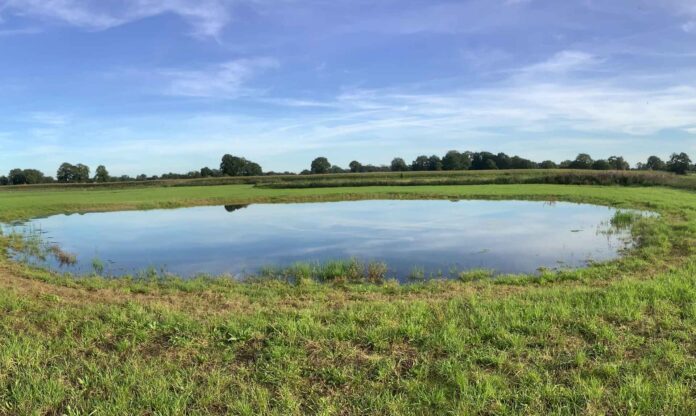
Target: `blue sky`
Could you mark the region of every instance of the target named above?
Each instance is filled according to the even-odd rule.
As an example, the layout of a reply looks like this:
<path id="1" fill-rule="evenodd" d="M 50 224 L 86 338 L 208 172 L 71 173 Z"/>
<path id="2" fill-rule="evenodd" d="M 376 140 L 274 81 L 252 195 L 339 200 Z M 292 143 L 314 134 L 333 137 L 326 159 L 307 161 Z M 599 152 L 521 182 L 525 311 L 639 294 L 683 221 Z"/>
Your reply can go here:
<path id="1" fill-rule="evenodd" d="M 570 158 L 582 151 L 599 158 L 621 153 L 633 164 L 654 153 L 666 158 L 673 151 L 687 151 L 696 157 L 696 0 L 463 0 L 457 1 L 409 0 L 0 0 L 0 172 L 16 167 L 36 167 L 52 175 L 62 161 L 107 165 L 112 174 L 180 172 L 218 165 L 222 153 L 240 154 L 259 163 L 267 170 L 302 170 L 319 154 L 344 167 L 353 159 L 375 164 L 388 163 L 395 155 L 410 160 L 419 154 L 442 154 L 450 149 L 503 151 L 539 160 Z"/>

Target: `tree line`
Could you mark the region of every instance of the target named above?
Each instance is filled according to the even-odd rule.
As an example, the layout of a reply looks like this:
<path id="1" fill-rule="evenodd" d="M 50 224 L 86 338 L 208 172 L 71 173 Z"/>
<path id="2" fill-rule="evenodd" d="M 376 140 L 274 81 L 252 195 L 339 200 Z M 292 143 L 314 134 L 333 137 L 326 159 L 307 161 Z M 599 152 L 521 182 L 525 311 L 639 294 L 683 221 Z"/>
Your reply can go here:
<path id="1" fill-rule="evenodd" d="M 593 159 L 589 154 L 581 153 L 573 160 L 566 160 L 560 163 L 549 160 L 536 162 L 517 156 L 510 156 L 504 153 L 478 152 L 461 152 L 452 149 L 442 157 L 435 155 L 422 155 L 417 157 L 410 163 L 399 157 L 394 158 L 390 165 L 364 165 L 357 161 L 351 161 L 347 170 L 330 163 L 326 157 L 319 157 L 313 160 L 309 169 L 301 173 L 305 174 L 352 173 L 381 172 L 428 171 L 481 170 L 528 169 L 573 169 L 596 170 L 631 170 L 629 163 L 622 156 L 612 156 L 606 159 Z M 682 174 L 695 169 L 687 153 L 673 153 L 666 162 L 656 156 L 650 156 L 645 163 L 639 163 L 634 169 L 641 170 L 667 171 Z"/>
<path id="2" fill-rule="evenodd" d="M 378 166 L 351 161 L 347 169 L 331 164 L 326 157 L 317 157 L 311 163 L 310 168 L 300 173 L 304 175 L 339 173 L 358 173 L 381 172 L 480 170 L 517 169 L 573 169 L 596 170 L 631 170 L 629 163 L 622 156 L 612 156 L 606 159 L 593 159 L 589 154 L 581 153 L 574 159 L 556 163 L 550 160 L 537 162 L 517 156 L 509 156 L 505 153 L 477 152 L 462 152 L 451 150 L 441 157 L 434 155 L 420 155 L 409 163 L 399 157 L 394 158 L 389 165 Z M 241 157 L 227 154 L 222 157 L 219 168 L 204 167 L 199 170 L 185 173 L 166 173 L 159 176 L 148 176 L 144 174 L 133 177 L 127 175 L 112 177 L 104 165 L 97 166 L 94 176 L 90 176 L 90 168 L 83 164 L 62 163 L 58 169 L 55 178 L 35 169 L 12 169 L 7 176 L 0 176 L 0 185 L 19 185 L 53 183 L 97 183 L 127 181 L 141 181 L 165 179 L 187 179 L 234 176 L 295 175 L 291 172 L 264 172 L 259 164 Z M 674 153 L 666 161 L 656 156 L 650 156 L 645 163 L 638 163 L 634 169 L 639 170 L 666 171 L 681 174 L 696 170 L 689 156 L 685 153 Z"/>

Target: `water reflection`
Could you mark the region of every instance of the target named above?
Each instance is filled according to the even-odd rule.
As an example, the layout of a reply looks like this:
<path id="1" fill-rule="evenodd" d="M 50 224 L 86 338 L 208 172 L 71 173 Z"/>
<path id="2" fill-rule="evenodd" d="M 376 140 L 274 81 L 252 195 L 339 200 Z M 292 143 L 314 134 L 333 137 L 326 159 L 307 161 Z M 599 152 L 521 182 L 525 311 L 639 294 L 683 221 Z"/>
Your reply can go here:
<path id="1" fill-rule="evenodd" d="M 240 204 L 236 205 L 225 205 L 224 207 L 226 211 L 231 213 L 232 212 L 242 209 L 246 208 L 250 205 L 248 204 Z"/>
<path id="2" fill-rule="evenodd" d="M 579 267 L 590 261 L 604 261 L 617 257 L 626 244 L 628 230 L 607 231 L 616 210 L 598 206 L 564 203 L 512 201 L 417 201 L 389 200 L 322 203 L 234 205 L 164 210 L 100 213 L 72 216 L 61 215 L 35 220 L 23 226 L 41 229 L 45 238 L 65 252 L 76 255 L 78 263 L 61 267 L 54 258 L 31 258 L 33 262 L 76 273 L 91 273 L 97 263 L 105 275 L 122 275 L 152 267 L 183 276 L 192 276 L 198 273 L 244 275 L 256 273 L 266 265 L 287 266 L 297 262 L 323 262 L 333 259 L 355 258 L 365 262 L 385 262 L 389 268 L 389 275 L 403 279 L 417 271 L 424 276 L 451 274 L 452 270 L 479 268 L 491 269 L 499 273 L 533 273 L 540 268 Z"/>

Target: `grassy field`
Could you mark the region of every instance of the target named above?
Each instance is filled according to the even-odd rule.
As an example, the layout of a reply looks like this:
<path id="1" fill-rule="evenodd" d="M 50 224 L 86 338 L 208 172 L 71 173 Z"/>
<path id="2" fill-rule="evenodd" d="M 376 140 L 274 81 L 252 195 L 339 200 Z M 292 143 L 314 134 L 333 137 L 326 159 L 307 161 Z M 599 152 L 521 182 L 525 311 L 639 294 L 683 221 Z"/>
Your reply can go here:
<path id="1" fill-rule="evenodd" d="M 0 190 L 0 221 L 12 221 L 63 212 L 161 208 L 195 205 L 317 201 L 378 198 L 523 199 L 584 202 L 657 211 L 661 217 L 641 219 L 632 225 L 639 247 L 621 260 L 580 270 L 468 282 L 436 281 L 411 285 L 348 283 L 319 284 L 307 279 L 291 285 L 273 280 L 240 284 L 229 280 L 71 279 L 0 259 L 0 414 L 115 414 L 280 414 L 696 414 L 696 192 L 660 187 L 529 185 L 365 186 L 291 189 L 261 188 L 250 184 L 119 189 L 25 189 L 21 192 Z M 0 242 L 3 251 L 12 243 L 5 235 Z"/>

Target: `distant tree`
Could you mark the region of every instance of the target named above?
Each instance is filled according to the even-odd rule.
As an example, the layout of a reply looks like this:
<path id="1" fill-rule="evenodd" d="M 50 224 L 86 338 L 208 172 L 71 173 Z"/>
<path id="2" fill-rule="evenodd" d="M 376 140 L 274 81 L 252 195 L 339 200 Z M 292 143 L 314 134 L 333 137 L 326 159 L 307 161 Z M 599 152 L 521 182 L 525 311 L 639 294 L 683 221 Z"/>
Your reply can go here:
<path id="1" fill-rule="evenodd" d="M 363 165 L 361 169 L 361 172 L 365 172 L 369 173 L 374 172 L 387 172 L 391 171 L 390 167 L 385 166 L 381 165 L 382 166 L 376 166 L 368 164 L 369 165 Z"/>
<path id="2" fill-rule="evenodd" d="M 244 172 L 247 161 L 243 158 L 235 156 L 229 154 L 225 154 L 221 160 L 220 169 L 223 174 L 229 176 L 242 176 Z"/>
<path id="3" fill-rule="evenodd" d="M 222 158 L 220 166 L 220 170 L 223 175 L 232 176 L 257 176 L 262 174 L 262 168 L 257 163 L 249 161 L 242 157 L 234 156 L 226 153 Z"/>
<path id="4" fill-rule="evenodd" d="M 312 161 L 311 166 L 311 174 L 324 174 L 328 173 L 331 168 L 331 164 L 326 157 L 318 157 Z"/>
<path id="5" fill-rule="evenodd" d="M 8 180 L 10 185 L 20 185 L 27 184 L 27 180 L 23 170 L 21 169 L 14 169 L 9 172 Z"/>
<path id="6" fill-rule="evenodd" d="M 7 179 L 7 184 L 12 185 L 38 184 L 41 183 L 49 182 L 49 178 L 45 177 L 43 173 L 35 169 L 14 169 L 9 172 Z"/>
<path id="7" fill-rule="evenodd" d="M 503 153 L 498 153 L 495 157 L 495 163 L 498 169 L 511 169 L 512 167 L 511 159 L 507 154 Z"/>
<path id="8" fill-rule="evenodd" d="M 666 165 L 664 161 L 658 157 L 653 155 L 648 158 L 646 163 L 643 167 L 648 170 L 659 171 L 666 170 Z"/>
<path id="9" fill-rule="evenodd" d="M 101 165 L 97 167 L 95 174 L 95 179 L 94 177 L 95 182 L 107 182 L 111 179 L 110 178 L 109 174 L 105 166 Z"/>
<path id="10" fill-rule="evenodd" d="M 496 162 L 496 158 L 497 156 L 489 152 L 477 152 L 472 154 L 471 170 L 487 170 L 498 169 L 498 166 Z"/>
<path id="11" fill-rule="evenodd" d="M 76 181 L 81 183 L 84 182 L 89 182 L 90 178 L 90 168 L 87 166 L 83 164 L 77 164 L 76 167 Z"/>
<path id="12" fill-rule="evenodd" d="M 352 173 L 357 173 L 361 172 L 363 168 L 362 164 L 357 161 L 353 160 L 355 161 L 350 162 L 349 166 L 351 174 Z"/>
<path id="13" fill-rule="evenodd" d="M 146 174 L 141 174 L 136 177 L 136 181 L 146 181 L 148 178 Z"/>
<path id="14" fill-rule="evenodd" d="M 510 169 L 534 169 L 538 167 L 536 163 L 530 160 L 522 158 L 518 156 L 513 156 L 510 160 Z"/>
<path id="15" fill-rule="evenodd" d="M 443 164 L 441 159 L 437 156 L 433 155 L 428 158 L 428 170 L 433 171 L 441 171 L 443 168 Z"/>
<path id="16" fill-rule="evenodd" d="M 564 160 L 559 164 L 559 168 L 562 169 L 570 169 L 573 163 L 573 161 L 569 160 Z"/>
<path id="17" fill-rule="evenodd" d="M 467 170 L 471 165 L 471 160 L 469 152 L 461 153 L 455 150 L 450 150 L 445 155 L 442 160 L 443 170 Z"/>
<path id="18" fill-rule="evenodd" d="M 61 164 L 57 171 L 56 178 L 58 182 L 67 183 L 72 182 L 74 169 L 73 165 L 66 162 L 66 163 Z"/>
<path id="19" fill-rule="evenodd" d="M 598 160 L 597 160 L 592 163 L 591 169 L 596 170 L 610 170 L 612 169 L 612 165 L 607 160 L 602 159 Z"/>
<path id="20" fill-rule="evenodd" d="M 208 167 L 202 167 L 200 171 L 200 176 L 204 178 L 213 177 L 214 175 L 214 174 L 213 170 Z"/>
<path id="21" fill-rule="evenodd" d="M 88 182 L 90 179 L 90 171 L 89 167 L 83 164 L 78 163 L 77 165 L 73 165 L 69 163 L 62 163 L 58 169 L 56 177 L 59 182 L 66 183 L 77 183 Z"/>
<path id="22" fill-rule="evenodd" d="M 0 186 L 5 186 L 9 185 L 9 181 L 8 177 L 4 176 L 0 176 Z"/>
<path id="23" fill-rule="evenodd" d="M 260 165 L 254 162 L 247 162 L 247 164 L 244 169 L 243 176 L 259 176 L 263 174 L 263 173 L 262 169 Z"/>
<path id="24" fill-rule="evenodd" d="M 495 170 L 499 169 L 496 163 L 493 159 L 486 159 L 485 158 L 483 170 Z"/>
<path id="25" fill-rule="evenodd" d="M 667 168 L 668 170 L 677 174 L 686 174 L 690 168 L 691 160 L 686 153 L 682 153 L 678 154 L 675 153 L 671 155 L 670 159 L 667 163 Z"/>
<path id="26" fill-rule="evenodd" d="M 411 170 L 416 171 L 425 171 L 429 170 L 430 165 L 430 161 L 428 157 L 424 155 L 420 155 L 422 156 L 418 156 L 412 163 L 411 166 Z"/>
<path id="27" fill-rule="evenodd" d="M 459 152 L 455 150 L 449 150 L 442 159 L 442 169 L 448 171 L 461 170 L 465 169 L 463 162 L 463 155 Z"/>
<path id="28" fill-rule="evenodd" d="M 570 168 L 575 169 L 591 169 L 594 162 L 590 155 L 582 153 L 577 156 L 575 160 L 570 163 Z"/>
<path id="29" fill-rule="evenodd" d="M 47 181 L 45 175 L 41 172 L 35 169 L 24 169 L 23 173 L 26 179 L 26 184 L 36 184 L 43 183 Z"/>
<path id="30" fill-rule="evenodd" d="M 401 158 L 398 157 L 393 159 L 390 166 L 390 170 L 394 172 L 401 172 L 406 171 L 408 170 L 408 166 L 405 161 Z"/>
<path id="31" fill-rule="evenodd" d="M 539 168 L 544 169 L 557 169 L 558 167 L 558 165 L 554 162 L 550 160 L 545 160 L 539 164 Z"/>
<path id="32" fill-rule="evenodd" d="M 608 162 L 613 170 L 628 170 L 631 168 L 630 167 L 629 163 L 625 161 L 623 157 L 619 156 L 611 156 L 608 160 Z"/>
<path id="33" fill-rule="evenodd" d="M 345 173 L 346 171 L 342 168 L 341 167 L 336 165 L 332 165 L 329 170 L 329 173 L 336 174 Z"/>
<path id="34" fill-rule="evenodd" d="M 301 171 L 300 175 L 309 175 L 313 173 L 309 170 L 305 169 L 306 170 Z"/>

